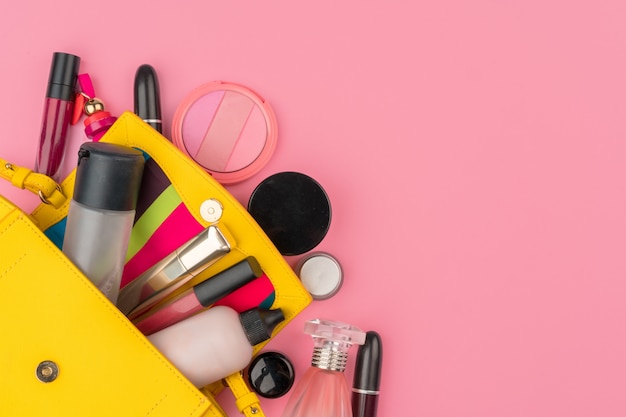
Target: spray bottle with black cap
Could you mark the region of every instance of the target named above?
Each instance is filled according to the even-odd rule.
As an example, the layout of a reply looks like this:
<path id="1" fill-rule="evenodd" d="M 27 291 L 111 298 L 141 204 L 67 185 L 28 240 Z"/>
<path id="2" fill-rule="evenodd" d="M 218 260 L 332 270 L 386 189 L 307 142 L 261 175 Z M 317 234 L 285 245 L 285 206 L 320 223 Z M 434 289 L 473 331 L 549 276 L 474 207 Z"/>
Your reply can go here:
<path id="1" fill-rule="evenodd" d="M 140 151 L 124 146 L 101 142 L 87 142 L 80 147 L 73 197 L 70 203 L 62 251 L 113 303 L 117 301 L 124 263 L 134 219 L 137 200 L 143 174 L 144 156 Z"/>

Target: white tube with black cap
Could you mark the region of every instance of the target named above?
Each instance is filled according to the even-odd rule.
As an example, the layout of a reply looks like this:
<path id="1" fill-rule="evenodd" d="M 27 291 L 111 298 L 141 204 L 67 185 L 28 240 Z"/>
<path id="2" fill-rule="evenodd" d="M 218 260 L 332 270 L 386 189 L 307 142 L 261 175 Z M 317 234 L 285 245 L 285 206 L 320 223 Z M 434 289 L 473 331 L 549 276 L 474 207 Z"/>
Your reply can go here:
<path id="1" fill-rule="evenodd" d="M 124 146 L 100 142 L 82 144 L 78 153 L 78 160 L 73 197 L 70 203 L 62 252 L 114 303 L 117 299 L 127 250 L 134 219 L 137 200 L 143 174 L 144 156 L 140 151 Z"/>

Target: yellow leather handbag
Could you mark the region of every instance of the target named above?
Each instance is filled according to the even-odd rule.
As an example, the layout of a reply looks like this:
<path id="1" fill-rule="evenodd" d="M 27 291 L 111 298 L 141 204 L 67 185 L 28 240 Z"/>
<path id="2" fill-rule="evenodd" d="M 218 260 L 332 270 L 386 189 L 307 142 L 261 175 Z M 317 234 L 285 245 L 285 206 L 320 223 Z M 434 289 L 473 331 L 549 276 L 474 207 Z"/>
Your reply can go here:
<path id="1" fill-rule="evenodd" d="M 257 396 L 249 390 L 240 372 L 200 389 L 193 386 L 148 340 L 60 251 L 59 246 L 74 184 L 74 171 L 59 185 L 43 175 L 1 160 L 0 175 L 17 186 L 38 193 L 44 202 L 29 215 L 0 195 L 0 385 L 0 416 L 207 416 L 222 417 L 226 415 L 214 396 L 226 386 L 231 388 L 242 415 L 259 417 L 264 416 Z M 255 256 L 272 288 L 262 302 L 284 311 L 285 319 L 274 331 L 275 335 L 311 302 L 310 296 L 288 264 L 259 226 L 231 194 L 167 140 L 133 114 L 126 111 L 101 140 L 142 150 L 152 165 L 151 171 L 143 175 L 153 176 L 152 187 L 140 197 L 143 205 L 132 232 L 124 279 L 130 282 L 161 254 L 171 250 L 209 224 L 201 212 L 205 200 L 218 201 L 224 210 L 218 223 L 231 239 L 231 251 L 224 258 L 224 262 L 232 264 L 248 256 Z M 217 262 L 171 295 L 173 296 L 220 270 L 225 265 Z M 254 354 L 261 350 L 268 341 L 254 347 Z"/>

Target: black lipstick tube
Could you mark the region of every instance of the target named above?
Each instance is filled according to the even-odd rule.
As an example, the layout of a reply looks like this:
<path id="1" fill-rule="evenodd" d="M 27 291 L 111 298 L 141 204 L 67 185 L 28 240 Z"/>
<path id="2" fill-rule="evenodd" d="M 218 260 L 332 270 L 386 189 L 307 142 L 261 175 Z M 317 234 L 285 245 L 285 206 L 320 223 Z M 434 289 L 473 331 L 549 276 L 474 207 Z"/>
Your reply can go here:
<path id="1" fill-rule="evenodd" d="M 160 133 L 162 133 L 161 107 L 160 100 L 160 91 L 158 79 L 156 72 L 153 67 L 147 64 L 142 64 L 136 71 L 134 83 L 134 113 Z"/>
<path id="2" fill-rule="evenodd" d="M 374 331 L 367 331 L 365 343 L 359 347 L 357 354 L 356 360 L 354 380 L 352 392 L 352 405 L 353 417 L 376 417 L 377 412 L 382 364 L 382 342 L 379 334 Z"/>

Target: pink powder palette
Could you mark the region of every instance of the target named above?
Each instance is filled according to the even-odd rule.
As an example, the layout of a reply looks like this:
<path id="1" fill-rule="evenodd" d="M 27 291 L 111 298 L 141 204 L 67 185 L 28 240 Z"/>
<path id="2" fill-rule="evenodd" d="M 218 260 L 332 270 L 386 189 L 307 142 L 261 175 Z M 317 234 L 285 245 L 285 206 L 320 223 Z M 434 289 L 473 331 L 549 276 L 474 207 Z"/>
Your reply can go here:
<path id="1" fill-rule="evenodd" d="M 216 81 L 202 85 L 191 92 L 179 106 L 174 115 L 172 127 L 172 138 L 177 147 L 195 161 L 223 185 L 242 181 L 257 173 L 267 162 L 275 149 L 277 136 L 275 115 L 268 103 L 252 90 L 242 85 L 226 82 Z"/>

